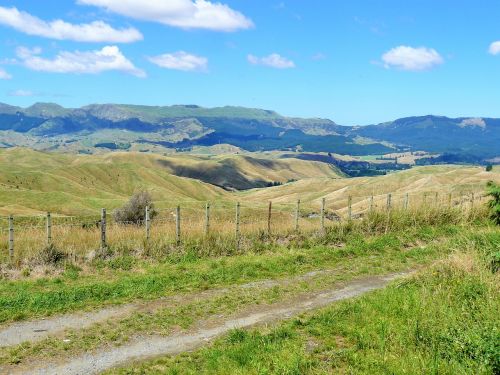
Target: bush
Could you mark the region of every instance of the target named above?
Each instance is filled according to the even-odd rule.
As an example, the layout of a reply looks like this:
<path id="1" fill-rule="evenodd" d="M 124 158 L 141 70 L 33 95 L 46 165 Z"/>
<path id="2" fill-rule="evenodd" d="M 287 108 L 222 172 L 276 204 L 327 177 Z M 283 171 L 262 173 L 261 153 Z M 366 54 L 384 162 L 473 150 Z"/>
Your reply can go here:
<path id="1" fill-rule="evenodd" d="M 58 249 L 52 244 L 50 244 L 41 250 L 35 260 L 35 263 L 42 265 L 56 265 L 65 260 L 68 257 L 65 253 Z"/>
<path id="2" fill-rule="evenodd" d="M 145 211 L 147 206 L 149 207 L 149 211 L 150 219 L 154 218 L 158 212 L 155 210 L 150 193 L 146 191 L 140 191 L 142 192 L 135 193 L 130 199 L 128 203 L 121 208 L 115 210 L 113 214 L 114 220 L 118 223 L 127 224 L 139 224 L 145 220 Z"/>
<path id="3" fill-rule="evenodd" d="M 489 172 L 491 172 L 493 168 L 494 167 L 490 164 L 489 163 L 486 167 L 486 171 Z"/>
<path id="4" fill-rule="evenodd" d="M 500 225 L 500 186 L 491 181 L 487 185 L 487 193 L 492 199 L 488 202 L 488 206 L 490 209 L 490 216 L 493 221 L 498 225 Z"/>

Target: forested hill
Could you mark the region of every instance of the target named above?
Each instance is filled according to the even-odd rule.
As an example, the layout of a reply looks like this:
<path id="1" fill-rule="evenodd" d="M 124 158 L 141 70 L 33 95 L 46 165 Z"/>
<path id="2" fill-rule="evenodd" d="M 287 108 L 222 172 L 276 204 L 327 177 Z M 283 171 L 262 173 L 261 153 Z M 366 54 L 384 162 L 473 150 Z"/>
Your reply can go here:
<path id="1" fill-rule="evenodd" d="M 71 110 L 52 103 L 39 103 L 27 108 L 23 108 L 0 103 L 0 147 L 27 146 L 34 148 L 73 151 L 90 151 L 96 147 L 128 149 L 132 147 L 154 147 L 184 149 L 199 145 L 208 146 L 219 144 L 229 144 L 251 151 L 280 150 L 298 150 L 312 152 L 331 152 L 354 155 L 380 154 L 403 150 L 413 150 L 470 155 L 480 159 L 500 156 L 500 119 L 474 118 L 452 118 L 434 116 L 410 117 L 376 125 L 360 126 L 341 126 L 328 119 L 303 119 L 282 116 L 273 111 L 240 107 L 205 108 L 194 105 L 156 106 L 123 105 L 115 104 L 91 105 Z"/>

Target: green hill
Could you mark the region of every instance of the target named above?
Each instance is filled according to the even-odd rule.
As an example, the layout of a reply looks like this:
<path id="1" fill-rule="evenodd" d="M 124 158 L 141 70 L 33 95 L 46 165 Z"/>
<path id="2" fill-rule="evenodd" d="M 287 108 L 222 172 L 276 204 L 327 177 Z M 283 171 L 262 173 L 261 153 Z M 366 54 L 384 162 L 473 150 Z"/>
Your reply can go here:
<path id="1" fill-rule="evenodd" d="M 76 155 L 39 152 L 21 148 L 0 150 L 0 214 L 29 214 L 47 211 L 73 215 L 94 214 L 102 207 L 112 209 L 121 205 L 137 190 L 149 190 L 160 207 L 172 207 L 181 202 L 200 202 L 220 200 L 232 200 L 236 197 L 220 187 L 228 189 L 245 189 L 316 176 L 320 176 L 332 178 L 339 177 L 340 173 L 327 164 L 293 159 L 277 159 L 273 157 L 232 155 L 212 156 L 198 156 L 182 155 L 166 157 L 160 155 L 129 152 L 108 153 L 103 155 Z"/>

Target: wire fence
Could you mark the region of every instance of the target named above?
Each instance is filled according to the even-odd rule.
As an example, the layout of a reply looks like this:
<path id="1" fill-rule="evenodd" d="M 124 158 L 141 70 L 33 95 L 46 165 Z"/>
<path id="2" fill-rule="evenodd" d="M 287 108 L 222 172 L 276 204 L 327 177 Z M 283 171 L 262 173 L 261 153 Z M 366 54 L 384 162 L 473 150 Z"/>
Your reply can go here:
<path id="1" fill-rule="evenodd" d="M 235 246 L 239 246 L 241 238 L 255 234 L 284 234 L 293 231 L 309 231 L 326 230 L 332 223 L 361 219 L 370 212 L 397 210 L 411 210 L 441 207 L 446 207 L 462 210 L 471 210 L 484 199 L 484 195 L 473 192 L 459 195 L 431 193 L 414 194 L 408 193 L 387 194 L 365 197 L 347 196 L 341 199 L 331 199 L 327 196 L 304 202 L 297 200 L 293 202 L 213 202 L 206 203 L 200 202 L 170 207 L 157 211 L 155 217 L 147 207 L 141 220 L 126 222 L 115 222 L 111 213 L 104 209 L 92 216 L 70 217 L 48 213 L 44 215 L 34 216 L 18 216 L 0 217 L 0 262 L 14 262 L 36 255 L 42 248 L 52 245 L 66 253 L 83 257 L 93 251 L 111 246 L 114 247 L 143 248 L 151 243 L 162 244 L 171 246 L 180 245 L 184 240 L 209 236 L 230 237 L 235 239 Z"/>

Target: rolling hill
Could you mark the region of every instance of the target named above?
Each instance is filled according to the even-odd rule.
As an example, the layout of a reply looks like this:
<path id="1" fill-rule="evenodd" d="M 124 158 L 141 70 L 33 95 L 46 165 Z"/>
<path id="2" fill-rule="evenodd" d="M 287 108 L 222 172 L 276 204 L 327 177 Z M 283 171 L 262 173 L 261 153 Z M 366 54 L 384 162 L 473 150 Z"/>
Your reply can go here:
<path id="1" fill-rule="evenodd" d="M 280 159 L 237 155 L 208 157 L 182 155 L 166 157 L 160 155 L 129 152 L 109 153 L 102 155 L 76 155 L 53 153 L 45 153 L 22 148 L 0 149 L 0 214 L 5 215 L 13 213 L 26 215 L 48 211 L 71 215 L 96 214 L 101 207 L 112 209 L 121 205 L 137 190 L 147 190 L 151 192 L 159 207 L 171 207 L 180 202 L 199 202 L 236 199 L 226 189 L 245 189 L 317 176 L 336 178 L 342 175 L 328 164 L 294 159 Z"/>
<path id="2" fill-rule="evenodd" d="M 323 178 L 304 179 L 291 184 L 264 189 L 256 189 L 239 193 L 247 201 L 259 202 L 266 201 L 272 201 L 276 203 L 294 203 L 298 199 L 307 206 L 319 207 L 322 198 L 326 198 L 327 207 L 344 211 L 347 204 L 347 196 L 353 196 L 353 209 L 358 211 L 367 208 L 369 198 L 373 195 L 377 205 L 385 207 L 388 192 L 393 194 L 393 204 L 401 207 L 405 194 L 409 193 L 411 201 L 422 201 L 425 193 L 429 196 L 429 200 L 434 200 L 437 192 L 439 201 L 447 203 L 449 193 L 453 194 L 454 200 L 460 199 L 461 194 L 466 200 L 471 193 L 482 194 L 488 181 L 494 181 L 500 184 L 500 167 L 495 167 L 492 172 L 487 172 L 480 167 L 443 165 L 435 166 L 418 167 L 381 176 L 337 179 Z"/>

